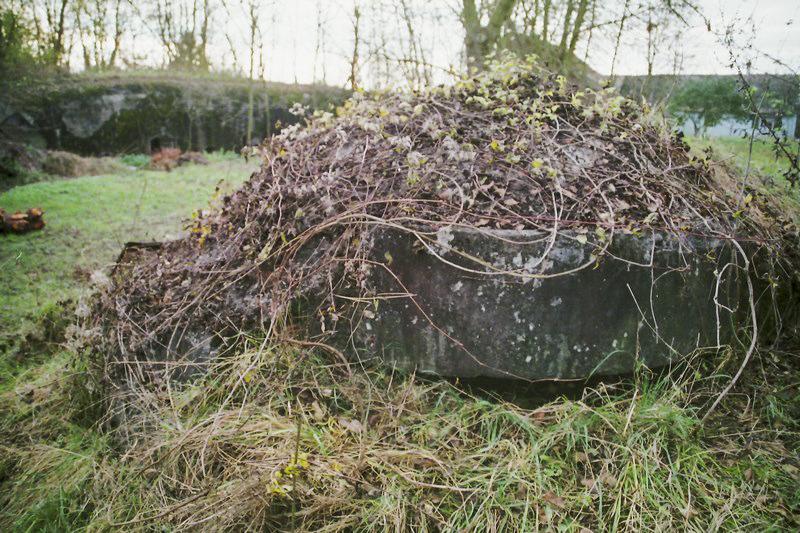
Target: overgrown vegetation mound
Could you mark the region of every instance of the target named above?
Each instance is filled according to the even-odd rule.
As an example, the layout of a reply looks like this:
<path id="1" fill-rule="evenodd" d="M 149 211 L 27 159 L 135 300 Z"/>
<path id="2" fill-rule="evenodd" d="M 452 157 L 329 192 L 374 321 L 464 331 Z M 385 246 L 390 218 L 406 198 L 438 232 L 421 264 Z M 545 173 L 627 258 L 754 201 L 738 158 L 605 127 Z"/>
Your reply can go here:
<path id="1" fill-rule="evenodd" d="M 532 64 L 503 59 L 475 78 L 417 93 L 357 94 L 335 113 L 316 111 L 303 126 L 289 127 L 262 149 L 263 165 L 240 190 L 208 214 L 196 213 L 189 237 L 154 248 L 129 249 L 117 267 L 112 286 L 97 302 L 95 316 L 101 356 L 112 382 L 162 381 L 166 365 L 141 366 L 142 360 L 176 360 L 195 347 L 194 360 L 207 358 L 238 332 L 281 324 L 297 298 L 311 299 L 322 332 L 346 331 L 361 317 L 358 303 L 376 295 L 368 273 L 385 260 L 370 256 L 376 230 L 388 227 L 414 231 L 423 246 L 435 242 L 439 228 L 471 227 L 490 235 L 498 229 L 536 230 L 577 240 L 595 250 L 585 267 L 598 260 L 617 232 L 664 232 L 729 239 L 740 216 L 733 198 L 718 186 L 706 161 L 690 158 L 687 146 L 645 109 L 611 91 L 581 91 Z M 202 336 L 209 331 L 219 336 L 209 343 Z"/>
<path id="2" fill-rule="evenodd" d="M 798 441 L 798 355 L 771 349 L 708 420 L 700 420 L 742 361 L 734 349 L 691 358 L 680 373 L 658 377 L 641 367 L 625 385 L 586 387 L 577 397 L 533 406 L 525 384 L 513 403 L 440 380 L 430 382 L 361 361 L 330 360 L 331 347 L 296 335 L 285 319 L 292 300 L 316 293 L 328 327 L 349 323 L 347 290 L 358 296 L 371 290 L 365 268 L 380 268 L 368 251 L 373 233 L 389 225 L 415 231 L 423 245 L 435 241 L 437 228 L 468 226 L 498 237 L 497 228 L 528 228 L 587 242 L 599 256 L 618 231 L 662 231 L 733 237 L 733 221 L 760 219 L 758 202 L 742 192 L 742 214 L 716 185 L 703 161 L 690 161 L 682 144 L 650 123 L 647 113 L 609 93 L 583 95 L 579 106 L 572 102 L 574 91 L 529 65 L 497 65 L 497 70 L 452 88 L 417 94 L 355 99 L 336 117 L 320 114 L 265 148 L 265 162 L 246 187 L 191 224 L 192 236 L 177 242 L 127 246 L 110 283 L 94 275 L 102 290 L 85 328 L 108 377 L 131 388 L 113 398 L 141 408 L 119 433 L 106 431 L 94 384 L 82 360 L 67 352 L 14 378 L 0 393 L 0 481 L 0 529 L 12 531 L 60 530 L 401 531 L 656 530 L 795 530 L 800 520 Z M 222 335 L 262 323 L 270 327 L 245 338 L 240 349 L 215 359 L 204 374 L 189 382 L 162 381 L 160 367 L 144 359 L 205 327 Z M 330 310 L 324 294 L 342 295 Z M 757 235 L 772 229 L 761 223 L 750 230 Z M 591 162 L 573 155 L 575 150 L 593 154 Z M 607 116 L 594 109 L 618 109 Z"/>

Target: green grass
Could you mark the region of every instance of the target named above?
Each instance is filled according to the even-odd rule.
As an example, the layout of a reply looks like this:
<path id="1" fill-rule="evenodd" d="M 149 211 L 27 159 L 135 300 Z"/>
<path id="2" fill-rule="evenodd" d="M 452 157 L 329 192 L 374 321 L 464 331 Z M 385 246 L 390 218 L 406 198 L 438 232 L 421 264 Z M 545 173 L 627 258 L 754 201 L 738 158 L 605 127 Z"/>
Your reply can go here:
<path id="1" fill-rule="evenodd" d="M 9 531 L 73 531 L 78 524 L 87 522 L 93 511 L 93 502 L 88 496 L 97 478 L 101 460 L 111 451 L 109 438 L 86 423 L 85 408 L 87 403 L 80 386 L 82 373 L 76 370 L 75 354 L 59 351 L 40 364 L 28 364 L 19 375 L 5 378 L 0 390 L 0 421 L 4 428 L 0 442 L 0 483 L 2 490 L 0 501 L 0 527 Z"/>
<path id="2" fill-rule="evenodd" d="M 87 522 L 93 513 L 91 493 L 95 486 L 102 458 L 113 450 L 107 438 L 92 425 L 93 396 L 87 392 L 84 372 L 77 356 L 51 344 L 70 321 L 69 310 L 57 302 L 77 298 L 88 290 L 90 273 L 115 260 L 125 242 L 176 238 L 183 230 L 183 222 L 196 209 L 206 208 L 218 185 L 224 193 L 240 185 L 257 166 L 229 153 L 209 155 L 211 166 L 183 166 L 169 173 L 138 170 L 109 175 L 52 180 L 22 186 L 0 193 L 0 204 L 8 213 L 34 206 L 44 208 L 47 225 L 43 231 L 0 237 L 0 264 L 4 274 L 0 289 L 0 431 L 0 529 L 14 531 L 70 531 Z"/>
<path id="3" fill-rule="evenodd" d="M 208 208 L 208 202 L 218 184 L 227 191 L 246 180 L 254 166 L 228 154 L 210 156 L 213 164 L 206 166 L 182 166 L 169 173 L 138 170 L 111 175 L 63 179 L 17 187 L 0 194 L 0 206 L 8 212 L 36 207 L 43 208 L 47 225 L 43 231 L 0 237 L 0 266 L 3 272 L 3 282 L 0 286 L 0 332 L 5 335 L 15 334 L 46 306 L 60 299 L 76 297 L 86 287 L 89 273 L 114 262 L 125 242 L 173 239 L 182 234 L 182 220 L 188 219 L 194 209 Z"/>
<path id="4" fill-rule="evenodd" d="M 785 203 L 785 208 L 795 212 L 800 212 L 800 184 L 790 187 L 783 174 L 789 167 L 788 159 L 782 154 L 776 154 L 773 141 L 766 139 L 755 139 L 750 153 L 750 138 L 730 137 L 702 138 L 698 137 L 686 137 L 687 142 L 696 154 L 703 155 L 703 150 L 710 147 L 713 151 L 711 159 L 716 162 L 721 162 L 733 170 L 736 175 L 740 178 L 748 172 L 747 184 L 772 196 L 777 196 Z M 796 157 L 800 155 L 800 142 L 789 142 L 788 148 Z"/>
<path id="5" fill-rule="evenodd" d="M 151 159 L 148 155 L 144 154 L 125 154 L 119 158 L 122 164 L 132 167 L 137 168 L 141 168 L 145 166 L 149 163 Z"/>
<path id="6" fill-rule="evenodd" d="M 113 262 L 124 242 L 176 236 L 192 210 L 206 206 L 220 178 L 231 187 L 246 179 L 252 166 L 229 156 L 215 156 L 209 167 L 184 167 L 170 173 L 133 171 L 118 175 L 55 181 L 19 187 L 0 195 L 0 204 L 9 210 L 37 205 L 45 209 L 45 231 L 0 239 L 2 330 L 9 340 L 26 331 L 37 333 L 44 342 L 25 341 L 24 355 L 0 365 L 0 531 L 260 531 L 264 530 L 327 531 L 792 531 L 800 527 L 800 356 L 776 351 L 757 356 L 745 377 L 703 428 L 699 419 L 738 366 L 736 353 L 705 354 L 690 360 L 680 373 L 657 377 L 643 370 L 622 385 L 600 385 L 573 399 L 561 398 L 528 409 L 485 392 L 468 392 L 444 381 L 426 381 L 359 364 L 348 371 L 329 355 L 281 339 L 289 331 L 276 331 L 274 339 L 254 339 L 239 352 L 218 361 L 207 375 L 192 383 L 142 391 L 141 396 L 124 399 L 143 408 L 142 429 L 129 441 L 101 424 L 105 400 L 82 356 L 46 342 L 70 314 L 54 302 L 80 294 L 87 287 L 85 272 Z"/>
<path id="7" fill-rule="evenodd" d="M 562 398 L 530 410 L 485 394 L 471 395 L 443 381 L 425 382 L 377 368 L 353 368 L 352 376 L 325 354 L 301 350 L 287 343 L 254 341 L 249 349 L 218 363 L 205 379 L 166 391 L 151 390 L 137 402 L 146 401 L 148 426 L 118 454 L 111 445 L 114 437 L 54 415 L 76 412 L 65 385 L 53 391 L 53 376 L 68 384 L 66 359 L 60 357 L 18 382 L 16 394 L 0 395 L 3 404 L 16 397 L 15 427 L 30 432 L 36 445 L 14 447 L 12 477 L 15 481 L 0 515 L 0 526 L 12 531 L 45 528 L 142 531 L 203 529 L 218 531 L 576 531 L 788 531 L 800 521 L 800 489 L 796 457 L 787 434 L 797 434 L 797 423 L 783 418 L 783 429 L 770 428 L 761 421 L 764 411 L 757 402 L 742 412 L 738 403 L 727 403 L 705 431 L 699 428 L 703 396 L 718 388 L 719 380 L 697 379 L 691 371 L 667 379 L 640 372 L 628 387 L 600 386 L 573 400 Z"/>
<path id="8" fill-rule="evenodd" d="M 787 185 L 781 175 L 788 167 L 788 161 L 783 153 L 776 156 L 773 142 L 768 139 L 754 139 L 751 159 L 749 149 L 750 142 L 749 138 L 733 137 L 713 137 L 709 138 L 687 137 L 686 139 L 692 148 L 699 151 L 709 146 L 715 151 L 713 159 L 717 161 L 721 160 L 731 162 L 737 171 L 744 172 L 750 159 L 751 171 L 765 178 L 771 178 L 781 185 Z M 797 155 L 800 148 L 796 140 L 787 146 L 793 154 Z"/>

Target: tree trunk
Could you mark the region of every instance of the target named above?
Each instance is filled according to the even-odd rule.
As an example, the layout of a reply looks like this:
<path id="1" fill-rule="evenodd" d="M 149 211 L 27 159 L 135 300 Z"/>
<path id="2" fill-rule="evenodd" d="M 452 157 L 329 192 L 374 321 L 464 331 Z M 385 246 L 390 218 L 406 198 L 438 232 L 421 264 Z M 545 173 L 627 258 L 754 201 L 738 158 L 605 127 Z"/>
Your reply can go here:
<path id="1" fill-rule="evenodd" d="M 64 45 L 65 23 L 66 10 L 69 0 L 62 0 L 58 23 L 56 35 L 57 36 L 55 49 L 56 55 L 56 61 L 60 64 L 64 51 Z"/>
<path id="2" fill-rule="evenodd" d="M 697 135 L 700 131 L 700 127 L 698 122 L 698 118 L 695 113 L 690 113 L 689 116 L 692 123 L 693 129 L 693 135 Z"/>
<path id="3" fill-rule="evenodd" d="M 210 7 L 209 0 L 204 0 L 203 9 L 203 19 L 200 32 L 200 59 L 202 62 L 202 70 L 207 71 L 209 70 L 209 63 L 207 53 L 208 29 L 210 14 Z"/>
<path id="4" fill-rule="evenodd" d="M 653 22 L 652 5 L 648 9 L 648 16 L 646 28 L 647 34 L 647 74 L 648 80 L 652 75 L 656 52 L 656 37 L 657 25 Z"/>
<path id="5" fill-rule="evenodd" d="M 108 61 L 107 66 L 113 68 L 120 50 L 121 38 L 124 31 L 120 19 L 120 10 L 121 0 L 117 0 L 115 8 L 115 21 L 114 44 L 111 54 Z"/>
<path id="6" fill-rule="evenodd" d="M 616 60 L 625 23 L 628 15 L 628 11 L 630 0 L 625 0 L 622 16 L 620 21 L 616 38 L 610 73 L 610 77 L 613 79 Z"/>
<path id="7" fill-rule="evenodd" d="M 592 10 L 588 36 L 587 38 L 586 49 L 584 57 L 584 62 L 588 62 L 588 58 L 592 39 L 594 30 L 596 26 L 596 11 L 597 5 L 596 1 L 592 1 Z"/>
<path id="8" fill-rule="evenodd" d="M 542 40 L 546 43 L 548 40 L 549 22 L 550 8 L 551 10 L 552 0 L 544 0 L 543 7 L 543 17 Z"/>
<path id="9" fill-rule="evenodd" d="M 352 90 L 356 90 L 358 87 L 357 76 L 358 72 L 359 52 L 359 36 L 361 12 L 357 3 L 356 2 L 353 13 L 354 17 L 353 23 L 354 39 L 353 53 L 350 64 L 350 76 L 348 80 Z"/>
<path id="10" fill-rule="evenodd" d="M 577 11 L 576 16 L 568 49 L 570 54 L 574 54 L 584 21 L 589 2 L 588 0 L 581 0 Z"/>
<path id="11" fill-rule="evenodd" d="M 483 69 L 483 62 L 496 45 L 501 33 L 502 28 L 509 19 L 516 4 L 517 0 L 497 0 L 488 23 L 484 28 L 481 24 L 474 0 L 463 0 L 462 17 L 466 34 L 465 43 L 468 68 Z"/>
<path id="12" fill-rule="evenodd" d="M 323 22 L 322 9 L 320 0 L 316 0 L 316 37 L 313 68 L 313 83 L 318 83 L 317 68 L 319 62 L 321 47 L 323 46 L 322 42 L 324 39 L 323 35 L 324 29 Z"/>
<path id="13" fill-rule="evenodd" d="M 567 5 L 566 11 L 563 24 L 561 37 L 559 45 L 559 48 L 562 59 L 564 58 L 567 47 L 567 42 L 568 36 L 570 32 L 570 26 L 572 14 L 574 9 L 574 5 L 573 0 L 568 0 Z"/>
<path id="14" fill-rule="evenodd" d="M 463 0 L 462 17 L 465 30 L 465 48 L 467 64 L 469 69 L 473 67 L 480 68 L 482 54 L 481 37 L 482 29 L 474 0 Z"/>
<path id="15" fill-rule="evenodd" d="M 263 47 L 263 41 L 259 50 L 259 77 L 262 84 L 265 127 L 265 135 L 263 140 L 269 139 L 272 135 L 271 113 L 270 104 L 270 98 L 266 78 L 265 66 Z"/>
<path id="16" fill-rule="evenodd" d="M 249 7 L 251 24 L 250 31 L 250 47 L 249 70 L 248 93 L 248 114 L 246 140 L 245 146 L 249 146 L 252 141 L 254 114 L 254 63 L 256 44 L 256 33 L 258 25 L 257 3 L 252 0 Z"/>

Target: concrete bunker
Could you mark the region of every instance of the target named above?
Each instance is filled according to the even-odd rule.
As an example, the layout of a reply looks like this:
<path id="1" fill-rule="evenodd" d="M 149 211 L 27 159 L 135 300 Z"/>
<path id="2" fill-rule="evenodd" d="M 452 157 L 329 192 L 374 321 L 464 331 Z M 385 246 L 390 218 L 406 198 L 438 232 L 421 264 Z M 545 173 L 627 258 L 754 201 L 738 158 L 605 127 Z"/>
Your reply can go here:
<path id="1" fill-rule="evenodd" d="M 747 287 L 740 273 L 738 252 L 729 241 L 711 236 L 681 237 L 661 232 L 618 235 L 606 242 L 587 244 L 578 232 L 547 233 L 522 230 L 482 230 L 446 227 L 431 231 L 392 227 L 376 231 L 364 280 L 375 290 L 366 299 L 353 293 L 336 295 L 329 306 L 323 305 L 318 294 L 302 302 L 297 313 L 309 336 L 324 336 L 326 332 L 336 332 L 337 310 L 359 301 L 352 309 L 351 327 L 341 329 L 330 338 L 332 345 L 364 360 L 380 359 L 396 369 L 450 377 L 490 377 L 532 380 L 571 379 L 627 373 L 642 365 L 652 369 L 664 366 L 699 348 L 714 348 L 731 342 L 736 329 L 748 321 Z M 149 362 L 180 379 L 195 375 L 227 348 L 218 336 L 195 325 L 203 323 L 199 316 L 182 330 L 156 341 L 148 351 L 157 355 Z M 120 280 L 165 251 L 161 243 L 129 243 L 118 261 L 114 278 Z M 245 294 L 228 297 L 228 303 L 242 309 L 253 305 Z M 316 239 L 298 251 L 297 257 L 311 258 L 320 244 Z M 764 283 L 758 283 L 759 291 L 766 292 Z"/>
<path id="2" fill-rule="evenodd" d="M 747 290 L 735 273 L 724 265 L 736 260 L 734 247 L 722 239 L 698 237 L 683 239 L 657 231 L 648 235 L 620 234 L 603 249 L 603 261 L 592 257 L 600 248 L 579 242 L 574 231 L 555 236 L 539 232 L 508 230 L 481 233 L 471 228 L 444 228 L 438 232 L 439 239 L 420 251 L 415 233 L 393 230 L 382 232 L 376 241 L 375 258 L 392 257 L 392 264 L 376 269 L 375 284 L 386 296 L 366 312 L 358 333 L 367 354 L 379 353 L 388 364 L 407 370 L 456 377 L 490 377 L 535 379 L 570 379 L 631 372 L 638 365 L 659 368 L 697 349 L 730 342 L 735 320 L 747 321 L 742 292 Z"/>
<path id="3" fill-rule="evenodd" d="M 659 126 L 644 108 L 609 91 L 578 90 L 534 64 L 503 60 L 474 78 L 420 92 L 369 96 L 359 93 L 335 113 L 318 111 L 263 144 L 263 165 L 241 189 L 192 221 L 189 236 L 121 261 L 109 287 L 96 300 L 89 324 L 99 333 L 93 348 L 111 361 L 109 383 L 160 383 L 166 378 L 188 377 L 223 355 L 245 333 L 261 332 L 282 340 L 294 335 L 364 360 L 378 360 L 399 368 L 448 376 L 558 379 L 627 372 L 639 365 L 659 367 L 697 348 L 730 343 L 750 319 L 748 297 L 770 300 L 774 280 L 789 288 L 792 269 L 763 271 L 752 257 L 767 254 L 763 214 L 755 201 L 738 210 L 732 193 L 703 159 L 694 158 L 680 138 Z M 761 293 L 749 294 L 748 275 Z"/>

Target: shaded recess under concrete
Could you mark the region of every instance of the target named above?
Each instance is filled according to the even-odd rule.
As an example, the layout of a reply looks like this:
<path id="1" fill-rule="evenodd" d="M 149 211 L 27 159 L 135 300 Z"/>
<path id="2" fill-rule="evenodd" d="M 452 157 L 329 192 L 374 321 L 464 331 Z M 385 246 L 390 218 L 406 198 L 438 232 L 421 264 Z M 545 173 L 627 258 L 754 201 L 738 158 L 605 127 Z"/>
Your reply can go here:
<path id="1" fill-rule="evenodd" d="M 373 270 L 374 284 L 386 295 L 366 310 L 356 336 L 365 356 L 380 354 L 387 363 L 403 369 L 446 376 L 473 377 L 519 377 L 529 379 L 573 378 L 630 372 L 640 363 L 652 368 L 662 366 L 697 348 L 717 345 L 717 323 L 721 325 L 722 343 L 730 341 L 733 320 L 743 314 L 737 310 L 742 285 L 736 281 L 737 269 L 722 267 L 735 259 L 726 240 L 658 233 L 647 235 L 615 234 L 597 262 L 589 262 L 599 248 L 576 239 L 577 233 L 561 232 L 553 239 L 550 234 L 529 231 L 457 229 L 446 228 L 421 240 L 412 231 L 388 230 L 377 235 L 373 258 L 384 266 Z"/>

